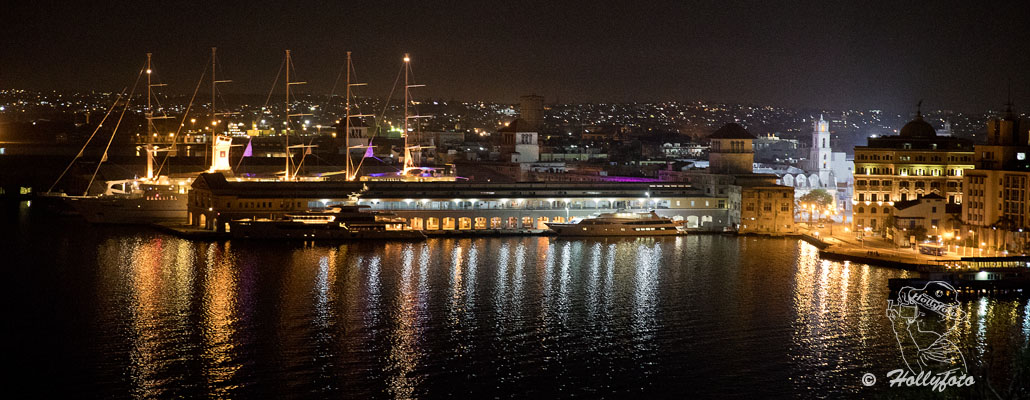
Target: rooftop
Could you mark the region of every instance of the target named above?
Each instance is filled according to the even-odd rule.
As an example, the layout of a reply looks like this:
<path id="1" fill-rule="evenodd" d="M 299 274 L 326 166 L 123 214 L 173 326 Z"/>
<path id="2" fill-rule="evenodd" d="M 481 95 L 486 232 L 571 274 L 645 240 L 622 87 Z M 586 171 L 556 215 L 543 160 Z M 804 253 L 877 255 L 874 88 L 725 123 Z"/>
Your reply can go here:
<path id="1" fill-rule="evenodd" d="M 701 190 L 686 183 L 654 182 L 564 182 L 557 183 L 539 182 L 490 183 L 466 182 L 398 182 L 372 181 L 364 182 L 329 181 L 299 181 L 293 182 L 271 181 L 229 181 L 220 173 L 204 173 L 194 180 L 193 189 L 205 189 L 217 196 L 233 196 L 241 198 L 342 198 L 360 191 L 363 198 L 464 198 L 468 197 L 485 199 L 551 196 L 558 198 L 587 198 L 617 196 L 651 197 L 674 196 L 704 196 Z"/>
<path id="2" fill-rule="evenodd" d="M 753 140 L 757 138 L 747 131 L 744 127 L 736 123 L 728 123 L 714 132 L 714 133 L 707 138 L 712 139 L 748 139 Z"/>

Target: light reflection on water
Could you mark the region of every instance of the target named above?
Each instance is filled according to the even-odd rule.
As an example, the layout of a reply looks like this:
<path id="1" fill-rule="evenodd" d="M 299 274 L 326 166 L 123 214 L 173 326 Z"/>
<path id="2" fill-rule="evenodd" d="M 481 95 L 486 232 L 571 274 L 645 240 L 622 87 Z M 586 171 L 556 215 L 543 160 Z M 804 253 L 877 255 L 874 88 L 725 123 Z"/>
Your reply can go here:
<path id="1" fill-rule="evenodd" d="M 324 246 L 253 242 L 197 243 L 160 235 L 114 235 L 94 241 L 97 258 L 51 284 L 68 286 L 70 311 L 93 315 L 74 357 L 90 365 L 99 379 L 90 385 L 96 394 L 147 397 L 184 397 L 295 396 L 299 393 L 358 397 L 487 396 L 511 394 L 548 396 L 688 392 L 704 395 L 802 395 L 812 388 L 826 394 L 864 394 L 859 378 L 865 372 L 883 373 L 901 366 L 898 349 L 884 312 L 888 278 L 907 276 L 907 272 L 819 259 L 816 248 L 799 241 L 711 236 L 617 240 L 564 240 L 537 237 L 428 240 L 423 243 L 354 243 Z M 955 334 L 970 348 L 970 360 L 996 359 L 1030 343 L 1030 307 L 1025 300 L 975 299 L 962 303 L 970 318 L 959 322 Z"/>

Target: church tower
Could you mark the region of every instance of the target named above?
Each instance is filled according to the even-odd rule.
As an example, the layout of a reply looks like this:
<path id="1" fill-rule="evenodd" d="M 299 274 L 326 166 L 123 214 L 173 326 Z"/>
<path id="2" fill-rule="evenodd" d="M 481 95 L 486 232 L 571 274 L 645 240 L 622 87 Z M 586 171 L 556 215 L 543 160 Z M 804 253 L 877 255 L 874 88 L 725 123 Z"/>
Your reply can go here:
<path id="1" fill-rule="evenodd" d="M 820 119 L 814 122 L 814 129 L 812 135 L 812 143 L 810 155 L 810 172 L 817 173 L 822 183 L 830 183 L 830 178 L 832 154 L 832 150 L 830 146 L 830 134 L 828 128 L 828 122 L 820 114 Z"/>

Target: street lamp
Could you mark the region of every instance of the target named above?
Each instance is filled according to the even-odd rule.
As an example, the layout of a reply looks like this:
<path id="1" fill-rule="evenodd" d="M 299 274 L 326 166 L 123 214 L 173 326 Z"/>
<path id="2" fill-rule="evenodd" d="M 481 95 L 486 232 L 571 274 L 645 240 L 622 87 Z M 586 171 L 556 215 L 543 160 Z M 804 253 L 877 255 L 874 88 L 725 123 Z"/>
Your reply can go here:
<path id="1" fill-rule="evenodd" d="M 948 240 L 949 242 L 953 235 L 951 232 L 945 232 L 943 235 L 942 239 L 942 243 L 943 243 L 949 247 L 949 251 L 951 246 L 952 245 L 947 244 L 947 242 Z"/>

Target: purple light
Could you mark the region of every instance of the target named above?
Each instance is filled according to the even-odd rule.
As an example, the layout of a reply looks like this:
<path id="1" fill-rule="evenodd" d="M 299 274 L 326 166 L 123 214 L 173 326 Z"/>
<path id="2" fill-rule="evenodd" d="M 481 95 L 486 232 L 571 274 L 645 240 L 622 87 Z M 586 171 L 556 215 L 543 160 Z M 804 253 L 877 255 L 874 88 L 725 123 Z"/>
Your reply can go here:
<path id="1" fill-rule="evenodd" d="M 659 179 L 650 178 L 632 177 L 610 176 L 602 177 L 602 180 L 606 182 L 636 183 L 659 182 Z"/>

